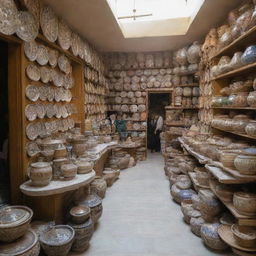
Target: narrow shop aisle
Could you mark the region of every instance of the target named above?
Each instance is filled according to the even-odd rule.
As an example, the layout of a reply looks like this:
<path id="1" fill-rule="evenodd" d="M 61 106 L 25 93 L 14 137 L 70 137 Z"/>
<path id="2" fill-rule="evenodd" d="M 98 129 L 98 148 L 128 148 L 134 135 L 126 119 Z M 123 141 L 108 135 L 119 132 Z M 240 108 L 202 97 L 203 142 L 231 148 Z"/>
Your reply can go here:
<path id="1" fill-rule="evenodd" d="M 205 256 L 220 255 L 206 249 L 199 238 L 193 235 L 189 230 L 189 226 L 184 223 L 182 219 L 182 214 L 178 205 L 171 200 L 169 190 L 169 183 L 164 174 L 164 162 L 161 154 L 150 154 L 147 161 L 140 162 L 136 167 L 122 171 L 119 179 L 107 192 L 106 197 L 103 202 L 103 215 L 99 222 L 97 229 L 91 241 L 91 245 L 87 252 L 81 255 L 96 256 L 176 256 L 180 255 L 185 256 Z"/>

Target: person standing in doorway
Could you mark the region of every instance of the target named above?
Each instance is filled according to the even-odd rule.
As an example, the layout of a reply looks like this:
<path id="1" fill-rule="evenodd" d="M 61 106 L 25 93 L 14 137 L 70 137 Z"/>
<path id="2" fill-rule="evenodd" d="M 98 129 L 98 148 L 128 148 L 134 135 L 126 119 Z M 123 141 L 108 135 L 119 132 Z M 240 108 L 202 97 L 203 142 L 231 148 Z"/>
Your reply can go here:
<path id="1" fill-rule="evenodd" d="M 163 117 L 161 115 L 157 114 L 156 115 L 155 119 L 156 127 L 154 133 L 155 140 L 153 141 L 155 141 L 154 145 L 154 149 L 156 152 L 160 152 L 161 148 L 160 137 L 160 135 L 163 129 Z"/>
<path id="2" fill-rule="evenodd" d="M 151 151 L 152 154 L 155 146 L 155 135 L 154 133 L 156 128 L 156 124 L 155 113 L 152 113 L 149 118 L 148 123 L 148 147 Z"/>
<path id="3" fill-rule="evenodd" d="M 120 137 L 121 141 L 125 141 L 125 140 L 127 136 L 127 132 L 126 121 L 124 120 L 122 120 L 122 116 L 120 113 L 117 115 L 117 119 L 115 120 L 115 124 L 116 130 L 118 133 Z"/>

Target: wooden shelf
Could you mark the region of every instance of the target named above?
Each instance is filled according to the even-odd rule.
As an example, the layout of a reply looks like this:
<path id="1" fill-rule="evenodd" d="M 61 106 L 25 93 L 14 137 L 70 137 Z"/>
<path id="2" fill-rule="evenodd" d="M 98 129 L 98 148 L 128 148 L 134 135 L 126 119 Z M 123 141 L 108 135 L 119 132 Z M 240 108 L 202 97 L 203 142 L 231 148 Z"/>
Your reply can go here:
<path id="1" fill-rule="evenodd" d="M 173 87 L 169 87 L 171 88 L 147 88 L 146 91 L 151 92 L 169 92 L 173 91 Z"/>
<path id="2" fill-rule="evenodd" d="M 238 221 L 238 225 L 256 226 L 256 216 L 249 216 L 238 213 L 234 206 L 232 202 L 228 202 L 223 200 L 221 196 L 217 194 L 213 186 L 210 186 L 210 188 L 215 195 L 229 210 L 232 214 Z"/>
<path id="3" fill-rule="evenodd" d="M 173 123 L 166 123 L 166 126 L 177 126 L 177 127 L 181 126 L 185 126 L 185 123 L 182 122 L 178 123 L 180 122 L 175 122 Z"/>
<path id="4" fill-rule="evenodd" d="M 178 85 L 174 85 L 174 87 L 199 87 L 199 83 L 193 83 L 191 84 L 186 84 Z"/>
<path id="5" fill-rule="evenodd" d="M 170 110 L 174 109 L 175 111 L 175 109 L 180 110 L 184 110 L 188 109 L 186 110 L 193 109 L 199 109 L 199 107 L 179 107 L 171 106 L 167 106 L 164 108 L 168 110 L 169 108 Z"/>
<path id="6" fill-rule="evenodd" d="M 221 79 L 225 79 L 231 77 L 238 76 L 244 73 L 248 73 L 253 71 L 256 67 L 256 62 L 251 64 L 250 64 L 237 69 L 223 74 L 216 77 L 211 80 L 212 81 L 220 80 Z"/>
<path id="7" fill-rule="evenodd" d="M 197 159 L 201 164 L 205 165 L 206 169 L 221 183 L 226 184 L 243 184 L 247 183 L 256 182 L 256 176 L 248 175 L 243 175 L 239 173 L 235 170 L 231 170 L 227 168 L 226 168 L 219 162 L 217 162 L 196 152 L 187 145 L 182 139 L 183 138 L 179 138 L 179 140 L 182 145 L 186 151 Z"/>
<path id="8" fill-rule="evenodd" d="M 256 140 L 256 137 L 251 136 L 244 134 L 237 133 L 230 131 L 228 131 L 224 129 L 219 128 L 212 126 L 212 128 L 222 131 L 228 133 L 236 135 L 242 137 L 249 139 L 251 139 Z"/>
<path id="9" fill-rule="evenodd" d="M 251 44 L 256 40 L 256 26 L 255 26 L 249 30 L 244 34 L 239 37 L 240 38 L 235 39 L 232 43 L 227 46 L 223 48 L 213 56 L 210 58 L 212 59 L 220 57 L 225 55 L 229 55 L 233 54 L 238 51 L 241 51 L 243 47 L 244 48 Z"/>
<path id="10" fill-rule="evenodd" d="M 256 110 L 256 108 L 254 107 L 235 107 L 229 106 L 226 106 L 222 107 L 212 107 L 212 109 L 224 109 L 239 110 Z"/>

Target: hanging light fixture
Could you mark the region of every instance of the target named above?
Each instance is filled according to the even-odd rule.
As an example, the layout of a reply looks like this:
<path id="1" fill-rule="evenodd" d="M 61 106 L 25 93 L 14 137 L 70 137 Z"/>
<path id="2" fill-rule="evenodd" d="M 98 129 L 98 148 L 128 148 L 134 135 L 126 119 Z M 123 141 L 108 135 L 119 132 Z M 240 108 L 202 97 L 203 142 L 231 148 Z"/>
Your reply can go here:
<path id="1" fill-rule="evenodd" d="M 133 15 L 129 16 L 122 16 L 117 18 L 120 19 L 133 19 L 135 22 L 137 18 L 146 17 L 153 16 L 153 14 L 152 13 L 148 14 L 144 14 L 138 15 L 137 13 L 136 4 L 136 0 L 134 0 L 133 7 L 133 11 L 132 9 Z"/>

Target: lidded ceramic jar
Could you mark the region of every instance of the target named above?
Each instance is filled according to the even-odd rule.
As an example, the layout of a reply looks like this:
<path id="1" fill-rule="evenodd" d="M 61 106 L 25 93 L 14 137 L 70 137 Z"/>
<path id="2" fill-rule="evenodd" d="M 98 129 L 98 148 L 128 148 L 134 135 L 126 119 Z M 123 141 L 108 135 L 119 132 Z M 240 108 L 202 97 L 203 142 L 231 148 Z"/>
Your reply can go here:
<path id="1" fill-rule="evenodd" d="M 52 168 L 50 163 L 46 162 L 36 162 L 31 164 L 30 165 L 30 171 L 29 175 L 32 182 L 32 185 L 37 186 L 47 186 L 50 182 L 52 178 Z"/>
<path id="2" fill-rule="evenodd" d="M 61 166 L 61 173 L 62 177 L 66 180 L 71 180 L 76 176 L 77 172 L 77 166 L 73 164 L 65 164 Z"/>
<path id="3" fill-rule="evenodd" d="M 183 96 L 187 97 L 191 97 L 192 95 L 192 89 L 189 87 L 185 87 L 183 90 Z"/>
<path id="4" fill-rule="evenodd" d="M 246 133 L 250 136 L 256 136 L 256 122 L 255 120 L 251 120 L 247 125 L 245 129 Z"/>
<path id="5" fill-rule="evenodd" d="M 54 159 L 53 162 L 53 178 L 54 180 L 58 180 L 61 176 L 61 166 L 68 163 L 68 159 L 66 158 L 60 158 L 58 159 Z"/>
<path id="6" fill-rule="evenodd" d="M 256 155 L 251 154 L 241 154 L 237 156 L 234 161 L 234 164 L 236 168 L 241 174 L 250 175 L 256 175 Z"/>

